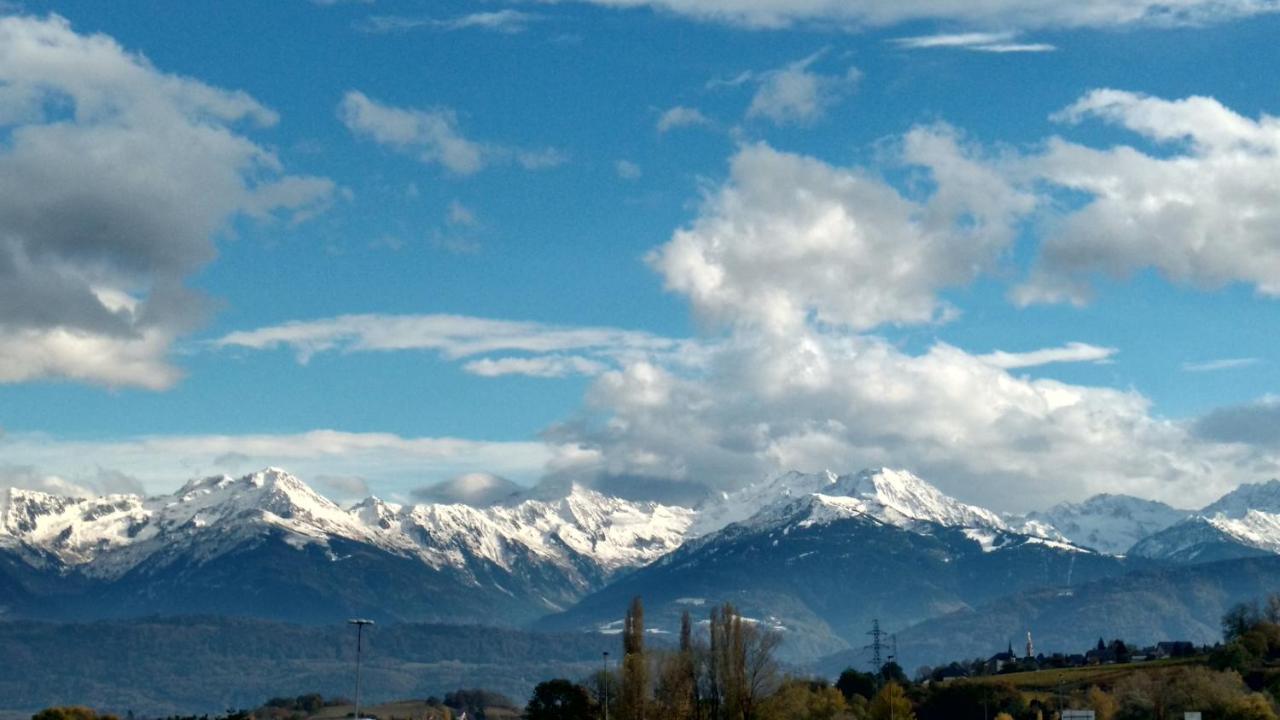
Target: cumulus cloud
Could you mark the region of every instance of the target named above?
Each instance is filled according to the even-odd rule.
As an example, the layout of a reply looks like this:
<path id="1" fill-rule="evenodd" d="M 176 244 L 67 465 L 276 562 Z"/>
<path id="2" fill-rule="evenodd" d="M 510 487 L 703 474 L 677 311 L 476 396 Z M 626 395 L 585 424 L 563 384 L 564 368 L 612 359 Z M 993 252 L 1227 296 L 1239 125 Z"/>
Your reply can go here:
<path id="1" fill-rule="evenodd" d="M 655 358 L 631 362 L 598 376 L 580 415 L 553 428 L 546 437 L 594 453 L 572 470 L 606 478 L 653 478 L 724 488 L 790 469 L 847 471 L 877 464 L 910 468 L 962 498 L 1004 509 L 1023 509 L 1108 490 L 1187 503 L 1206 502 L 1241 482 L 1265 479 L 1280 468 L 1272 443 L 1274 401 L 1193 422 L 1162 419 L 1139 392 L 1015 375 L 1012 371 L 1057 362 L 1107 362 L 1117 350 L 1078 342 L 1032 351 L 973 354 L 941 342 L 916 354 L 866 332 L 884 324 L 930 323 L 950 314 L 939 294 L 998 268 L 1021 220 L 1047 202 L 1032 192 L 1046 178 L 1029 171 L 1054 153 L 992 157 L 965 145 L 949 127 L 915 128 L 898 143 L 900 160 L 928 175 L 922 193 L 905 194 L 859 168 L 844 168 L 756 144 L 738 150 L 725 183 L 709 193 L 696 219 L 648 257 L 672 291 L 685 295 L 716 341 L 697 368 L 678 368 Z M 1245 425 L 1254 433 L 1234 443 Z"/>
<path id="2" fill-rule="evenodd" d="M 98 467 L 84 470 L 73 479 L 54 473 L 46 472 L 32 465 L 4 464 L 0 466 L 0 495 L 9 487 L 40 491 L 64 496 L 87 497 L 116 494 L 145 494 L 145 489 L 138 479 L 119 471 Z M 0 506 L 5 500 L 0 497 Z"/>
<path id="3" fill-rule="evenodd" d="M 674 106 L 664 111 L 660 116 L 656 125 L 658 132 L 663 133 L 679 128 L 711 125 L 712 121 L 698 109 L 684 106 Z"/>
<path id="4" fill-rule="evenodd" d="M 936 322 L 953 312 L 937 295 L 943 289 L 964 285 L 992 263 L 1013 238 L 1013 219 L 1030 208 L 1033 199 L 1013 188 L 949 128 L 938 126 L 912 130 L 902 142 L 901 160 L 929 172 L 937 190 L 922 202 L 905 197 L 891 186 L 861 170 L 836 167 L 813 158 L 780 152 L 764 144 L 743 147 L 732 160 L 728 181 L 707 199 L 697 219 L 648 256 L 650 264 L 662 274 L 669 289 L 688 296 L 698 314 L 715 322 L 746 323 L 787 331 L 802 326 L 811 313 L 821 322 L 863 331 L 886 323 L 908 324 Z"/>
<path id="5" fill-rule="evenodd" d="M 343 499 L 365 494 L 361 483 L 376 486 L 380 493 L 407 498 L 411 488 L 475 471 L 493 472 L 529 485 L 549 469 L 572 464 L 582 451 L 540 442 L 490 442 L 452 438 L 406 437 L 388 433 L 355 433 L 326 430 L 292 434 L 150 436 L 109 441 L 68 440 L 40 434 L 11 433 L 0 438 L 0 454 L 8 464 L 0 467 L 0 484 L 80 495 L 91 495 L 116 491 L 168 493 L 192 477 L 249 471 L 270 465 L 281 466 Z M 225 460 L 234 456 L 237 461 L 230 466 Z"/>
<path id="6" fill-rule="evenodd" d="M 411 155 L 428 164 L 437 164 L 458 175 L 471 175 L 493 164 L 514 163 L 528 170 L 547 169 L 567 162 L 567 156 L 557 149 L 522 149 L 471 140 L 460 131 L 457 113 L 447 108 L 425 109 L 406 109 L 380 103 L 355 90 L 346 93 L 338 108 L 338 116 L 351 132 L 402 153 Z"/>
<path id="7" fill-rule="evenodd" d="M 852 66 L 839 75 L 820 74 L 809 69 L 824 53 L 816 53 L 781 68 L 760 74 L 756 91 L 747 110 L 748 118 L 763 117 L 779 125 L 812 123 L 824 116 L 828 108 L 834 105 L 855 88 L 861 76 L 861 72 Z"/>
<path id="8" fill-rule="evenodd" d="M 1280 206 L 1274 201 L 1280 194 L 1280 120 L 1271 116 L 1248 119 L 1207 96 L 1168 100 L 1103 88 L 1089 93 L 1056 116 L 1069 124 L 1094 119 L 1119 126 L 1163 148 L 1158 155 L 1129 146 L 1099 149 L 1054 138 L 1043 155 L 1030 160 L 1034 173 L 1049 183 L 1087 197 L 1082 207 L 1066 211 L 1049 236 L 1042 241 L 1032 277 L 1012 294 L 1019 303 L 1088 301 L 1093 275 L 1122 278 L 1142 269 L 1155 269 L 1171 282 L 1202 289 L 1216 289 L 1232 283 L 1250 284 L 1261 295 L 1280 298 Z"/>
<path id="9" fill-rule="evenodd" d="M 1178 26 L 1210 24 L 1279 11 L 1280 5 L 1274 0 L 1078 0 L 1074 2 L 1058 2 L 1054 0 L 990 0 L 986 2 L 955 2 L 951 0 L 869 0 L 861 3 L 844 0 L 577 0 L 607 7 L 628 8 L 645 7 L 675 13 L 696 19 L 765 28 L 780 28 L 798 23 L 833 24 L 849 27 L 886 26 L 906 22 L 932 20 L 989 27 L 1043 28 L 1048 27 L 1110 27 L 1132 25 Z"/>
<path id="10" fill-rule="evenodd" d="M 184 285 L 187 277 L 215 258 L 214 238 L 237 214 L 265 218 L 281 212 L 300 220 L 324 208 L 336 190 L 327 178 L 285 176 L 277 156 L 244 135 L 246 128 L 274 125 L 277 115 L 243 92 L 225 90 L 161 71 L 105 35 L 78 35 L 64 18 L 0 17 L 0 129 L 8 138 L 0 153 L 0 383 L 61 377 L 106 385 L 161 389 L 172 385 L 181 373 L 167 362 L 171 342 L 200 323 L 206 311 L 204 298 Z"/>
<path id="11" fill-rule="evenodd" d="M 600 453 L 596 469 L 604 474 L 670 478 L 722 488 L 786 470 L 852 469 L 881 465 L 910 468 L 958 496 L 1004 509 L 1016 509 L 1106 491 L 1206 501 L 1254 472 L 1243 466 L 1242 455 L 1202 442 L 1181 424 L 1152 417 L 1148 402 L 1138 393 L 1017 377 L 985 360 L 940 343 L 921 355 L 906 354 L 879 338 L 806 331 L 783 338 L 742 334 L 715 354 L 710 371 L 693 376 L 644 362 L 604 374 L 593 387 L 585 416 L 557 427 L 549 436 L 559 441 L 579 443 Z"/>
<path id="12" fill-rule="evenodd" d="M 561 377 L 574 374 L 594 375 L 618 363 L 661 355 L 681 364 L 691 364 L 697 361 L 698 347 L 691 343 L 642 332 L 603 327 L 575 327 L 450 315 L 350 315 L 311 321 L 303 321 L 231 333 L 215 341 L 215 346 L 267 350 L 282 347 L 293 349 L 300 362 L 306 363 L 316 354 L 328 352 L 434 351 L 450 361 L 486 355 L 463 366 L 467 372 L 488 377 L 517 374 L 539 377 Z M 502 353 L 522 353 L 518 355 L 496 355 Z"/>
<path id="13" fill-rule="evenodd" d="M 371 490 L 368 482 L 364 477 L 348 475 L 318 475 L 311 478 L 312 485 L 323 494 L 332 499 L 343 501 L 359 500 L 371 496 Z"/>
<path id="14" fill-rule="evenodd" d="M 1273 451 L 1280 450 L 1280 396 L 1266 396 L 1252 403 L 1215 409 L 1197 420 L 1194 430 L 1200 437 L 1217 442 L 1238 444 Z M 1273 452 L 1270 457 L 1273 464 L 1275 456 Z"/>

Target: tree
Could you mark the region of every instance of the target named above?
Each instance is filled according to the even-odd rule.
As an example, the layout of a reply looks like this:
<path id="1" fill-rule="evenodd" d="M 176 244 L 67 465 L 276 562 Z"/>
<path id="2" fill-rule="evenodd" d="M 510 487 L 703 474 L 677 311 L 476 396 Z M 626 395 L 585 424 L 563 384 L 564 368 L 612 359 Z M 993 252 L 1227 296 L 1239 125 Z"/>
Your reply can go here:
<path id="1" fill-rule="evenodd" d="M 1228 610 L 1224 615 L 1221 621 L 1224 641 L 1229 642 L 1242 635 L 1259 622 L 1260 613 L 1255 603 L 1238 603 Z"/>
<path id="2" fill-rule="evenodd" d="M 852 668 L 847 668 L 841 673 L 835 685 L 849 702 L 856 694 L 869 701 L 875 695 L 877 683 L 874 674 L 860 672 Z"/>
<path id="3" fill-rule="evenodd" d="M 524 718 L 528 720 L 595 720 L 595 706 L 587 689 L 566 679 L 554 679 L 537 685 L 525 709 Z"/>
<path id="4" fill-rule="evenodd" d="M 650 689 L 648 660 L 645 655 L 644 638 L 644 610 L 641 598 L 637 596 L 633 600 L 625 615 L 623 635 L 623 650 L 621 686 L 618 708 L 621 720 L 645 720 Z"/>
<path id="5" fill-rule="evenodd" d="M 778 681 L 778 669 L 775 653 L 781 640 L 781 636 L 741 617 L 732 604 L 726 603 L 721 607 L 712 609 L 710 621 L 710 649 L 708 661 L 709 689 L 713 713 L 716 720 L 755 720 L 759 702 L 773 691 Z"/>
<path id="6" fill-rule="evenodd" d="M 115 715 L 100 715 L 93 709 L 82 706 L 58 706 L 44 709 L 32 716 L 32 720 L 119 720 Z"/>
<path id="7" fill-rule="evenodd" d="M 1114 720 L 1118 707 L 1116 700 L 1110 695 L 1095 685 L 1090 688 L 1087 694 L 1087 700 L 1090 707 L 1094 710 L 1095 714 L 1096 720 Z"/>
<path id="8" fill-rule="evenodd" d="M 1222 716 L 1225 720 L 1276 720 L 1277 717 L 1271 705 L 1264 696 L 1258 693 L 1252 693 L 1230 703 Z"/>
<path id="9" fill-rule="evenodd" d="M 870 720 L 916 720 L 912 705 L 902 688 L 895 682 L 888 682 L 870 702 L 868 716 Z"/>
<path id="10" fill-rule="evenodd" d="M 891 659 L 880 668 L 879 675 L 882 682 L 894 682 L 905 687 L 909 682 L 903 668 Z"/>
<path id="11" fill-rule="evenodd" d="M 783 682 L 775 692 L 761 702 L 759 716 L 764 720 L 834 720 L 845 716 L 848 709 L 846 701 L 841 693 L 824 681 L 815 681 L 799 679 L 790 679 Z"/>
<path id="12" fill-rule="evenodd" d="M 1008 681 L 978 682 L 963 680 L 957 680 L 932 686 L 920 706 L 918 715 L 921 720 L 953 720 L 957 718 L 989 718 L 1000 712 L 1006 712 L 1016 717 L 1023 717 L 1027 708 L 1026 701 L 1021 692 Z"/>
<path id="13" fill-rule="evenodd" d="M 1111 654 L 1116 663 L 1128 663 L 1131 659 L 1131 655 L 1127 645 L 1121 639 L 1116 639 L 1111 642 L 1110 648 Z"/>
<path id="14" fill-rule="evenodd" d="M 690 720 L 694 715 L 698 707 L 697 671 L 692 640 L 692 622 L 687 610 L 682 617 L 679 651 L 664 655 L 660 662 L 654 697 L 660 717 L 666 720 Z"/>

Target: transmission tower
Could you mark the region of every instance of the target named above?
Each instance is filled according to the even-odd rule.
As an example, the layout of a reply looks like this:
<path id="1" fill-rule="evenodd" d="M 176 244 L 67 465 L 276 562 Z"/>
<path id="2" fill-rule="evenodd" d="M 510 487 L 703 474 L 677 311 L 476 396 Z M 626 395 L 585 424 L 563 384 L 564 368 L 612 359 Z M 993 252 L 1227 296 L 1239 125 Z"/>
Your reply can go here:
<path id="1" fill-rule="evenodd" d="M 880 627 L 879 619 L 873 619 L 873 623 L 872 630 L 868 633 L 872 638 L 872 643 L 864 648 L 872 650 L 872 658 L 873 672 L 879 673 L 883 667 L 883 654 L 884 644 L 882 640 L 885 634 Z"/>

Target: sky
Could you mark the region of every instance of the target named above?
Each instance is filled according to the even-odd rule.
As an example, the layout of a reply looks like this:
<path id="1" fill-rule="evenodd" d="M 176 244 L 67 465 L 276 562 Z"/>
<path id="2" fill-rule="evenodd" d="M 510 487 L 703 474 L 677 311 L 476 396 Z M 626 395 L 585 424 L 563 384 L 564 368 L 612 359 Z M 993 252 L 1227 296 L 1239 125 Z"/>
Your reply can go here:
<path id="1" fill-rule="evenodd" d="M 0 484 L 69 493 L 170 492 L 191 477 L 283 466 L 339 501 L 374 494 L 403 501 L 423 486 L 477 472 L 529 485 L 577 482 L 636 497 L 686 500 L 789 470 L 908 468 L 960 499 L 1014 512 L 1113 491 L 1197 508 L 1237 485 L 1280 476 L 1277 312 L 1280 278 L 1280 88 L 1269 69 L 1280 65 L 1280 4 L 1272 0 L 989 0 L 711 0 L 116 2 L 0 2 Z"/>

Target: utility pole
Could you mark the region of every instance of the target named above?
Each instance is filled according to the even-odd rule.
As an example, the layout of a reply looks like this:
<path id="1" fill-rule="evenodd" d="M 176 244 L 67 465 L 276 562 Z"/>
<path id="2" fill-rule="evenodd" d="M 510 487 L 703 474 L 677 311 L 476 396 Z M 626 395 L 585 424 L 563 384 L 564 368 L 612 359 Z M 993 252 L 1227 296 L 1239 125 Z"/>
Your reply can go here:
<path id="1" fill-rule="evenodd" d="M 366 619 L 349 619 L 348 624 L 357 626 L 356 680 L 354 707 L 354 716 L 355 720 L 360 720 L 361 670 L 362 640 L 363 628 L 368 625 L 375 625 L 374 621 Z"/>
<path id="2" fill-rule="evenodd" d="M 883 644 L 882 639 L 885 633 L 881 631 L 880 624 L 878 619 L 873 619 L 873 625 L 872 630 L 868 633 L 872 638 L 872 643 L 863 649 L 871 649 L 873 654 L 872 663 L 876 676 L 882 675 L 883 665 Z"/>
<path id="3" fill-rule="evenodd" d="M 601 677 L 602 693 L 603 701 L 602 705 L 603 711 L 603 720 L 608 720 L 608 683 L 609 679 L 608 672 L 608 665 L 609 651 L 603 651 L 603 672 Z"/>

